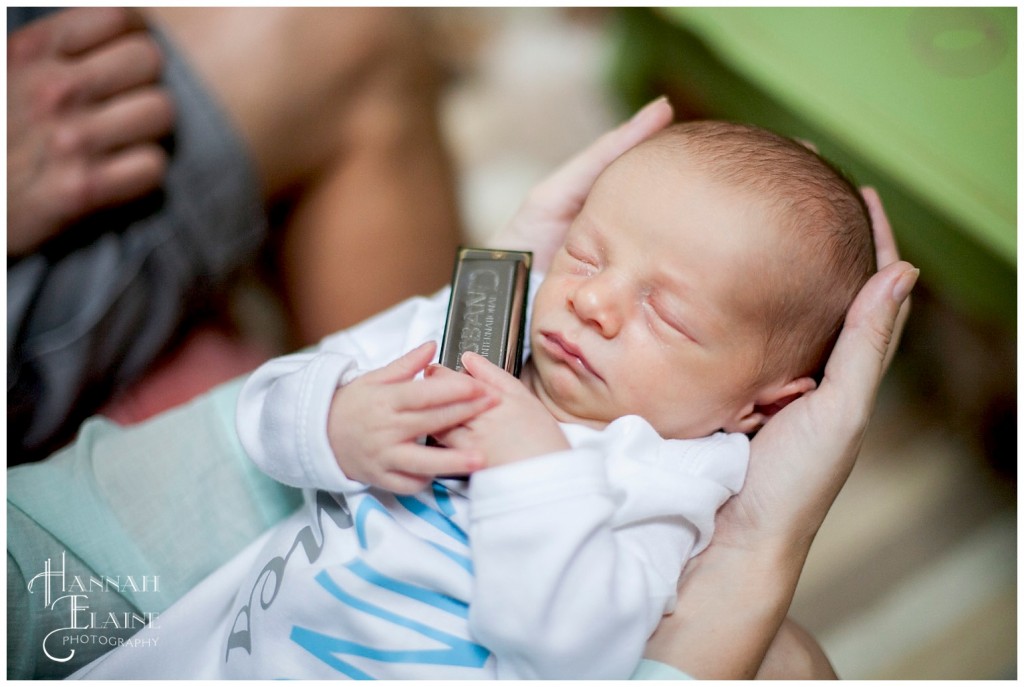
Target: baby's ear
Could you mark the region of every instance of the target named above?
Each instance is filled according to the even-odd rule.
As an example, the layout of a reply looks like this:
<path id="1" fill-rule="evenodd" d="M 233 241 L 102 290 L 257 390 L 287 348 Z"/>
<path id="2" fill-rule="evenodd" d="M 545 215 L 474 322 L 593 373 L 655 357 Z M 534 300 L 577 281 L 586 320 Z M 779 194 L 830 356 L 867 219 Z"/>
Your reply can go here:
<path id="1" fill-rule="evenodd" d="M 800 377 L 778 386 L 773 386 L 763 389 L 744 413 L 728 426 L 724 427 L 725 431 L 749 434 L 755 432 L 777 413 L 790 403 L 816 388 L 816 382 L 810 377 Z"/>

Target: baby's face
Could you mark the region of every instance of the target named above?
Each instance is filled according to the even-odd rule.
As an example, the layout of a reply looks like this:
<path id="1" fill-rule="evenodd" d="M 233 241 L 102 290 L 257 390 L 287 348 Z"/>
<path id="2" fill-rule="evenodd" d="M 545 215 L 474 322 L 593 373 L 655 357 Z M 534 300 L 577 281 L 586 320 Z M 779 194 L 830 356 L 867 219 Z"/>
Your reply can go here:
<path id="1" fill-rule="evenodd" d="M 752 380 L 763 354 L 763 331 L 755 315 L 759 306 L 758 254 L 772 249 L 767 230 L 749 201 L 737 193 L 702 179 L 698 172 L 657 163 L 644 153 L 621 159 L 601 177 L 569 232 L 536 296 L 530 329 L 533 365 L 525 380 L 558 420 L 600 427 L 625 414 L 644 416 L 665 438 L 691 438 L 727 428 L 752 404 Z"/>

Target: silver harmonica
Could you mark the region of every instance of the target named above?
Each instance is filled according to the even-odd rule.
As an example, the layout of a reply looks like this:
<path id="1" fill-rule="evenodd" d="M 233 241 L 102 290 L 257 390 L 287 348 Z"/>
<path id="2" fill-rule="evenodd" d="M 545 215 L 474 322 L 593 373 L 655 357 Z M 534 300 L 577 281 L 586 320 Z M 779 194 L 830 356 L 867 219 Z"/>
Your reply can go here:
<path id="1" fill-rule="evenodd" d="M 460 248 L 456 257 L 451 286 L 451 292 L 440 352 L 440 363 L 453 370 L 462 371 L 461 356 L 466 350 L 478 353 L 516 377 L 520 374 L 523 356 L 529 277 L 533 254 L 528 252 L 467 248 Z"/>

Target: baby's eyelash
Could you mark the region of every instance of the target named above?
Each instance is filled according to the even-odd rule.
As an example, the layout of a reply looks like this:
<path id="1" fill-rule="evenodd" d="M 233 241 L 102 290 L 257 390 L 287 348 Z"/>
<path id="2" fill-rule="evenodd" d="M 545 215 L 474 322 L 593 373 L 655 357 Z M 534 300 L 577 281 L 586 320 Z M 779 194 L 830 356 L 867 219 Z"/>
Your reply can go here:
<path id="1" fill-rule="evenodd" d="M 579 261 L 584 262 L 588 264 L 594 264 L 594 261 L 581 251 L 578 250 L 578 249 L 567 247 L 566 250 L 569 255 L 575 259 Z"/>
<path id="2" fill-rule="evenodd" d="M 673 318 L 662 311 L 650 300 L 646 300 L 645 304 L 647 308 L 660 322 L 674 331 L 688 338 L 691 338 L 685 329 Z"/>
<path id="3" fill-rule="evenodd" d="M 565 249 L 567 255 L 577 263 L 588 270 L 595 270 L 598 266 L 597 262 L 587 254 L 577 249 L 566 246 Z"/>

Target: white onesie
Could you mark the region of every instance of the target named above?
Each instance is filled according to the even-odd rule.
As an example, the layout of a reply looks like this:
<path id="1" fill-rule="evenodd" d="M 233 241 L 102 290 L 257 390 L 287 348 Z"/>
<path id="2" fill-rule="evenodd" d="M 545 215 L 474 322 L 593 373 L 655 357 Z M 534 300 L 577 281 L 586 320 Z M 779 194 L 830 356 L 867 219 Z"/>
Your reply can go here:
<path id="1" fill-rule="evenodd" d="M 190 592 L 144 631 L 156 642 L 137 642 L 111 652 L 75 675 L 90 678 L 383 678 L 387 679 L 626 678 L 634 672 L 651 631 L 674 606 L 676 582 L 684 563 L 709 543 L 716 510 L 742 486 L 750 447 L 744 435 L 720 433 L 697 440 L 663 440 L 644 419 L 627 415 L 602 430 L 562 424 L 572 449 L 478 472 L 468 482 L 444 479 L 415 496 L 397 496 L 347 479 L 334 460 L 326 435 L 327 412 L 335 389 L 370 370 L 380 368 L 424 341 L 440 337 L 448 299 L 447 288 L 431 298 L 413 298 L 357 326 L 326 338 L 315 350 L 274 359 L 255 372 L 243 388 L 238 405 L 238 432 L 253 461 L 274 478 L 305 489 L 305 505 Z"/>

